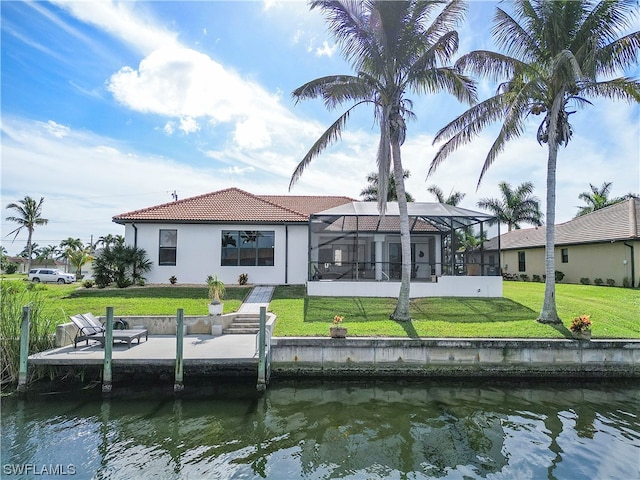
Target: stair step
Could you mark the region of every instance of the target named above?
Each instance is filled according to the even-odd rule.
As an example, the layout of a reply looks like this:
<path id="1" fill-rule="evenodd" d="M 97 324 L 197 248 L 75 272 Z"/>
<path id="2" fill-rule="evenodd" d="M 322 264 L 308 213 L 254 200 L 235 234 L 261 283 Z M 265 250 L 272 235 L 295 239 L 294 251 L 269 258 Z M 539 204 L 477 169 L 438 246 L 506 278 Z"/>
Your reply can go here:
<path id="1" fill-rule="evenodd" d="M 257 328 L 248 328 L 232 327 L 228 327 L 230 328 L 223 329 L 223 333 L 226 334 L 254 334 L 258 333 L 259 329 Z"/>

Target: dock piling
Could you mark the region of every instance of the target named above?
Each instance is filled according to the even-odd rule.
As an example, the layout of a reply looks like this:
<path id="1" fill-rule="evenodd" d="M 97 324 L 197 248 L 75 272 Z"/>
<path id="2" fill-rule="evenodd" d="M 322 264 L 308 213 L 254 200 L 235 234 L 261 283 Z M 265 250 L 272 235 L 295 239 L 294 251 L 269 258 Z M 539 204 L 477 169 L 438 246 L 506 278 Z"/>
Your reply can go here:
<path id="1" fill-rule="evenodd" d="M 184 309 L 178 309 L 177 314 L 176 348 L 175 378 L 174 387 L 174 392 L 181 392 L 184 390 L 183 377 L 184 370 L 183 353 L 183 346 L 184 332 L 183 328 L 184 322 Z"/>
<path id="2" fill-rule="evenodd" d="M 113 340 L 113 329 L 114 307 L 107 307 L 106 310 L 105 337 L 105 342 L 104 347 L 105 351 L 103 373 L 102 393 L 107 394 L 111 393 L 112 387 L 112 362 Z"/>
<path id="3" fill-rule="evenodd" d="M 22 310 L 21 332 L 20 339 L 20 348 L 19 371 L 17 388 L 19 392 L 25 392 L 27 387 L 28 369 L 29 342 L 30 324 L 30 306 L 24 306 Z"/>
<path id="4" fill-rule="evenodd" d="M 266 390 L 267 380 L 267 362 L 265 349 L 266 343 L 266 307 L 262 306 L 260 308 L 260 318 L 258 344 L 259 342 L 258 351 L 259 356 L 257 390 L 262 392 Z"/>

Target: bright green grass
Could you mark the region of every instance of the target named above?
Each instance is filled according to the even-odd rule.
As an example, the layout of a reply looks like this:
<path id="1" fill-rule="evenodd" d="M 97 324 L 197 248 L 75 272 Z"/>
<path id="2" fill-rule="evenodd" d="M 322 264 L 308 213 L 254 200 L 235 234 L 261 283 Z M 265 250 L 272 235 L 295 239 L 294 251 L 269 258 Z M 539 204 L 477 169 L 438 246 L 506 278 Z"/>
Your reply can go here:
<path id="1" fill-rule="evenodd" d="M 396 300 L 387 298 L 321 297 L 305 297 L 303 287 L 277 287 L 269 309 L 278 316 L 274 336 L 328 336 L 334 315 L 344 315 L 345 320 L 342 326 L 348 327 L 348 336 L 429 337 L 555 338 L 571 337 L 568 328 L 572 318 L 581 314 L 589 314 L 594 323 L 592 335 L 596 338 L 640 338 L 640 291 L 618 288 L 575 285 L 557 285 L 557 305 L 563 326 L 544 325 L 535 321 L 541 307 L 544 293 L 544 284 L 528 282 L 504 282 L 504 298 L 498 299 L 468 298 L 436 298 L 416 299 L 411 302 L 412 322 L 397 322 L 389 320 L 389 314 L 393 311 Z"/>
<path id="2" fill-rule="evenodd" d="M 67 285 L 47 284 L 36 287 L 42 288 L 43 294 L 47 300 L 46 305 L 47 314 L 59 323 L 69 322 L 68 315 L 86 312 L 90 312 L 98 316 L 105 315 L 107 306 L 114 306 L 114 316 L 175 315 L 179 308 L 183 309 L 185 315 L 208 315 L 208 287 L 164 286 L 131 287 L 123 289 L 114 288 L 100 289 L 95 288 L 85 289 L 76 284 Z M 227 286 L 225 298 L 223 300 L 225 313 L 236 311 L 250 290 L 250 287 Z"/>

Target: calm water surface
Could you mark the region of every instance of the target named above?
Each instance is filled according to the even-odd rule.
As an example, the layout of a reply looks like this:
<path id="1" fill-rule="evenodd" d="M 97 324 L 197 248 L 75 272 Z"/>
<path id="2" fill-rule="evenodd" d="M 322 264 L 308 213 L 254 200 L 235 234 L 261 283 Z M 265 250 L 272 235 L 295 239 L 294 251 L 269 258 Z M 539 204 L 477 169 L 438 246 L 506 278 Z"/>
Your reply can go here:
<path id="1" fill-rule="evenodd" d="M 361 479 L 640 479 L 640 384 L 623 382 L 602 384 L 500 383 L 486 380 L 481 382 L 397 382 L 364 381 L 311 383 L 274 381 L 262 397 L 254 393 L 254 386 L 205 386 L 196 396 L 188 392 L 180 398 L 173 397 L 169 386 L 115 392 L 107 401 L 96 391 L 34 395 L 22 400 L 11 397 L 2 399 L 1 478 L 195 479 L 327 479 L 338 478 Z"/>

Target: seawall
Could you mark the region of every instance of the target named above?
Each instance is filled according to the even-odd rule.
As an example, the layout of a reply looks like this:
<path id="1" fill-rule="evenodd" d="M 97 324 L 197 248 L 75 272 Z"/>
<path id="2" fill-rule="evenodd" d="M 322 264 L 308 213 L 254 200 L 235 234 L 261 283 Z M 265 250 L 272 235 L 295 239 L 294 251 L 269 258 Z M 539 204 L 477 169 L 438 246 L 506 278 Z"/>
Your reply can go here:
<path id="1" fill-rule="evenodd" d="M 569 377 L 640 377 L 640 340 L 603 340 L 581 341 L 562 339 L 454 339 L 450 338 L 430 339 L 412 339 L 365 337 L 340 339 L 301 337 L 271 337 L 271 371 L 273 376 L 454 376 Z"/>

